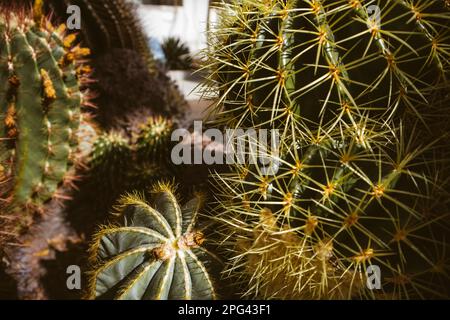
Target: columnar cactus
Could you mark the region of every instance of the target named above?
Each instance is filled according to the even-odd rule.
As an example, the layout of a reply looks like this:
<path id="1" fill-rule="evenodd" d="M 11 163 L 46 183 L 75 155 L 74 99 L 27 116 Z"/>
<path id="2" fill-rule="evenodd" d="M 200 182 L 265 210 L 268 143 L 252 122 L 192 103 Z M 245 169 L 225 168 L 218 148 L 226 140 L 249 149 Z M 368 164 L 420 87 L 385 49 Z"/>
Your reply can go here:
<path id="1" fill-rule="evenodd" d="M 219 95 L 218 104 L 213 106 L 214 123 L 233 128 L 263 128 L 279 130 L 282 142 L 272 160 L 270 174 L 259 164 L 232 164 L 230 173 L 216 175 L 217 211 L 214 218 L 221 223 L 221 245 L 230 260 L 225 274 L 241 283 L 244 296 L 264 298 L 420 298 L 448 296 L 446 247 L 445 226 L 449 211 L 443 200 L 447 197 L 442 174 L 447 159 L 439 155 L 443 143 L 434 139 L 436 132 L 427 122 L 436 109 L 429 105 L 439 89 L 448 90 L 450 16 L 441 2 L 403 1 L 366 1 L 288 0 L 257 1 L 247 0 L 224 4 L 221 22 L 211 38 L 213 48 L 208 53 L 212 72 L 208 89 Z M 366 285 L 367 270 L 372 264 L 381 267 L 381 290 L 369 290 Z M 439 110 L 441 119 L 449 112 Z"/>
<path id="2" fill-rule="evenodd" d="M 118 208 L 120 224 L 102 227 L 97 234 L 91 248 L 92 257 L 95 262 L 95 266 L 91 274 L 89 298 L 96 298 L 136 300 L 161 299 L 214 299 L 216 295 L 211 278 L 201 258 L 207 253 L 201 246 L 205 239 L 203 233 L 195 228 L 196 221 L 203 201 L 202 196 L 198 195 L 181 209 L 175 196 L 173 187 L 168 184 L 160 184 L 153 189 L 154 195 L 154 207 L 150 206 L 140 194 L 134 194 L 123 197 Z"/>
<path id="3" fill-rule="evenodd" d="M 86 146 L 79 148 L 79 140 L 85 138 L 80 136 L 79 127 L 86 119 L 82 114 L 81 107 L 89 101 L 80 88 L 90 72 L 89 67 L 83 64 L 90 50 L 74 45 L 75 36 L 65 34 L 64 25 L 56 29 L 44 18 L 34 20 L 31 14 L 25 12 L 15 13 L 5 9 L 0 9 L 0 18 L 0 115 L 1 182 L 2 218 L 8 221 L 19 214 L 25 223 L 28 211 L 41 211 L 45 203 L 52 198 L 65 198 L 58 191 L 61 184 L 68 184 L 73 178 L 71 168 L 81 160 L 79 154 L 85 152 Z M 14 230 L 2 230 L 8 234 Z"/>

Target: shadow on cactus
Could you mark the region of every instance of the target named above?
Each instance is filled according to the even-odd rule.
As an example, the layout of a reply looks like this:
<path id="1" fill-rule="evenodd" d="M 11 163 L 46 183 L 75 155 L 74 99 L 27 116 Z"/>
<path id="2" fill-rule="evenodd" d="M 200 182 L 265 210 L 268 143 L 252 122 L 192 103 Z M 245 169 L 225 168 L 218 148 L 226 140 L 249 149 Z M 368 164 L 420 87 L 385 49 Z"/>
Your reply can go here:
<path id="1" fill-rule="evenodd" d="M 201 246 L 205 239 L 203 233 L 196 228 L 197 219 L 204 200 L 199 194 L 181 208 L 174 193 L 174 187 L 169 184 L 160 183 L 152 189 L 153 196 L 152 207 L 148 204 L 142 195 L 136 193 L 125 196 L 121 199 L 117 208 L 119 223 L 101 228 L 97 234 L 91 248 L 92 256 L 95 266 L 91 274 L 89 298 L 105 299 L 146 300 L 151 299 L 215 299 L 216 295 L 213 283 L 205 265 L 207 251 Z"/>

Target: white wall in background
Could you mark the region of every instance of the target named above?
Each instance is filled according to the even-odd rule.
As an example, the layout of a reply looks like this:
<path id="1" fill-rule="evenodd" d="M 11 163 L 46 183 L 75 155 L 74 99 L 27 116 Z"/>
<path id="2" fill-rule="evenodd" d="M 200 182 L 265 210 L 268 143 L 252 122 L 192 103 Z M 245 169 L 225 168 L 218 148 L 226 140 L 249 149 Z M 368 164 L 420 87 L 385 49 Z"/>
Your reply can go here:
<path id="1" fill-rule="evenodd" d="M 170 36 L 178 37 L 188 45 L 193 54 L 206 47 L 206 23 L 208 12 L 208 6 L 209 0 L 183 0 L 183 6 L 167 6 L 145 5 L 140 5 L 138 10 L 146 31 L 152 37 L 161 41 Z M 214 12 L 211 16 L 215 17 Z"/>

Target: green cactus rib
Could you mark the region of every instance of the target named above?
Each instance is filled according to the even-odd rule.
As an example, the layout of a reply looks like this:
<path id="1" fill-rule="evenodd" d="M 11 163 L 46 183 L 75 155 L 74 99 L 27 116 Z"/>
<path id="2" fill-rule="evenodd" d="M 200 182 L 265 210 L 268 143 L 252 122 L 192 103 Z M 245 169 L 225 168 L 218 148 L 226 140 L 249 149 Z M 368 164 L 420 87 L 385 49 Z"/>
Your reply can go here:
<path id="1" fill-rule="evenodd" d="M 204 255 L 203 250 L 200 246 L 203 241 L 203 234 L 195 229 L 196 220 L 202 201 L 202 197 L 197 197 L 187 203 L 184 207 L 180 208 L 170 186 L 162 184 L 155 190 L 154 208 L 148 205 L 139 194 L 124 196 L 120 202 L 119 212 L 122 222 L 117 226 L 104 227 L 99 231 L 90 249 L 97 264 L 91 274 L 90 293 L 90 298 L 122 299 L 126 300 L 207 299 L 214 299 L 216 296 L 211 279 L 207 272 L 205 265 L 200 261 L 200 256 Z"/>
<path id="2" fill-rule="evenodd" d="M 151 185 L 162 178 L 170 176 L 170 151 L 170 136 L 173 125 L 171 121 L 160 117 L 147 117 L 146 121 L 142 122 L 141 117 L 137 115 L 135 123 L 130 122 L 131 138 L 125 137 L 124 133 L 112 131 L 98 137 L 94 144 L 90 163 L 88 164 L 91 168 L 91 181 L 95 190 L 107 191 L 104 204 L 105 210 L 109 210 L 118 197 L 125 192 L 132 190 L 146 190 Z"/>
<path id="3" fill-rule="evenodd" d="M 46 168 L 49 168 L 43 178 L 44 189 L 46 193 L 46 197 L 50 197 L 56 192 L 58 184 L 62 181 L 68 169 L 68 164 L 71 147 L 69 143 L 71 136 L 70 123 L 72 119 L 70 112 L 67 108 L 71 103 L 66 85 L 63 80 L 61 72 L 56 61 L 53 57 L 50 50 L 44 41 L 32 33 L 28 33 L 28 39 L 30 44 L 38 53 L 38 59 L 37 64 L 40 69 L 48 72 L 49 79 L 53 85 L 55 92 L 55 99 L 47 105 L 48 110 L 43 120 L 47 127 L 48 142 L 47 159 L 45 164 Z"/>
<path id="4" fill-rule="evenodd" d="M 136 140 L 136 150 L 138 157 L 141 161 L 150 161 L 156 164 L 164 164 L 170 161 L 168 158 L 170 146 L 170 138 L 173 129 L 173 125 L 171 121 L 163 118 L 164 117 L 149 117 L 146 123 L 142 124 Z"/>
<path id="5" fill-rule="evenodd" d="M 0 39 L 0 81 L 3 85 L 0 88 L 0 133 L 3 133 L 5 131 L 5 127 L 4 118 L 6 114 L 8 106 L 7 101 L 8 86 L 6 84 L 9 80 L 10 76 L 7 62 L 9 58 L 10 52 L 9 43 L 3 35 Z M 0 34 L 4 35 L 5 27 L 6 26 L 0 25 Z M 0 146 L 1 144 L 4 142 L 0 142 Z"/>

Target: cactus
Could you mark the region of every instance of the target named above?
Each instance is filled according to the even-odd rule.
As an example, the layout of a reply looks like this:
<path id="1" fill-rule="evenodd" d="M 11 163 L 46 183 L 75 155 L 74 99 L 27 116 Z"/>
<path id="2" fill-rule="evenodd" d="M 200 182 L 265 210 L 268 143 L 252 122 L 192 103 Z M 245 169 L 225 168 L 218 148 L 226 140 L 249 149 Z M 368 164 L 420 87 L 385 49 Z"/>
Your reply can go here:
<path id="1" fill-rule="evenodd" d="M 145 62 L 138 53 L 127 49 L 112 49 L 111 51 L 97 58 L 95 63 L 96 71 L 94 75 L 98 81 L 93 87 L 99 95 L 96 103 L 100 106 L 97 119 L 105 129 L 114 129 L 118 127 L 120 123 L 127 119 L 131 113 L 132 114 L 145 110 L 151 111 L 153 115 L 161 115 L 165 117 L 182 118 L 187 105 L 183 95 L 159 66 L 154 67 L 158 70 L 152 73 L 148 72 Z M 117 77 L 118 73 L 122 77 Z M 133 86 L 129 85 L 133 82 Z"/>
<path id="2" fill-rule="evenodd" d="M 92 159 L 89 165 L 96 184 L 102 184 L 102 188 L 118 190 L 122 193 L 132 185 L 140 185 L 136 180 L 137 179 L 145 185 L 144 189 L 148 187 L 148 180 L 149 176 L 145 174 L 152 166 L 155 166 L 152 176 L 158 176 L 163 172 L 170 167 L 168 159 L 170 152 L 170 136 L 173 126 L 170 120 L 165 119 L 161 117 L 148 117 L 147 121 L 135 128 L 130 128 L 133 132 L 127 132 L 135 136 L 129 138 L 123 133 L 114 131 L 104 134 L 98 138 L 94 145 L 92 155 Z M 161 167 L 158 174 L 157 167 Z"/>
<path id="3" fill-rule="evenodd" d="M 147 161 L 151 160 L 153 162 L 159 164 L 163 163 L 166 164 L 170 163 L 169 155 L 170 155 L 171 136 L 173 129 L 173 125 L 171 121 L 162 117 L 149 117 L 146 123 L 141 125 L 137 134 L 137 138 L 136 145 L 138 157 L 142 160 Z"/>
<path id="4" fill-rule="evenodd" d="M 45 203 L 52 198 L 65 198 L 64 194 L 59 194 L 58 189 L 61 184 L 69 184 L 73 178 L 71 168 L 79 163 L 80 159 L 79 139 L 84 139 L 78 130 L 81 124 L 87 126 L 87 117 L 82 116 L 81 107 L 88 102 L 88 96 L 79 89 L 86 82 L 90 69 L 84 65 L 85 57 L 90 51 L 73 44 L 75 40 L 74 36 L 65 34 L 64 25 L 56 29 L 44 17 L 34 20 L 31 14 L 23 12 L 19 14 L 1 8 L 0 19 L 0 80 L 3 85 L 0 89 L 1 118 L 0 133 L 1 164 L 3 176 L 2 183 L 7 185 L 7 189 L 2 191 L 1 197 L 3 206 L 2 213 L 26 215 L 23 211 L 41 211 Z"/>
<path id="5" fill-rule="evenodd" d="M 131 149 L 128 140 L 121 135 L 113 132 L 114 133 L 104 134 L 98 138 L 94 144 L 90 165 L 92 174 L 95 175 L 96 184 L 100 184 L 99 188 L 117 189 L 124 183 L 125 177 L 124 169 L 131 165 L 132 161 Z"/>
<path id="6" fill-rule="evenodd" d="M 401 1 L 335 1 L 317 0 L 257 1 L 247 0 L 223 5 L 221 22 L 212 36 L 212 50 L 207 52 L 212 72 L 206 90 L 219 96 L 218 103 L 212 107 L 213 124 L 234 128 L 266 128 L 279 130 L 282 142 L 276 155 L 269 153 L 273 174 L 267 174 L 260 163 L 233 164 L 228 174 L 215 174 L 217 205 L 214 219 L 219 222 L 218 237 L 229 262 L 224 273 L 240 285 L 242 296 L 264 298 L 424 298 L 449 296 L 447 277 L 449 266 L 445 249 L 448 244 L 445 233 L 448 214 L 445 170 L 448 162 L 441 152 L 444 146 L 429 121 L 434 110 L 429 104 L 439 89 L 448 90 L 450 16 L 441 2 Z M 379 265 L 382 275 L 382 290 L 369 290 L 365 284 L 369 265 Z M 438 114 L 442 119 L 448 113 L 444 107 Z"/>
<path id="7" fill-rule="evenodd" d="M 117 225 L 103 227 L 97 234 L 91 248 L 92 257 L 96 264 L 91 274 L 89 298 L 98 298 L 137 300 L 158 299 L 214 299 L 216 296 L 212 281 L 204 264 L 200 261 L 200 257 L 205 255 L 205 251 L 201 246 L 205 239 L 203 233 L 195 229 L 196 222 L 203 200 L 200 194 L 181 209 L 174 194 L 174 188 L 168 184 L 160 184 L 153 189 L 154 195 L 154 208 L 148 205 L 142 195 L 134 194 L 123 197 L 118 208 L 121 223 Z"/>
<path id="8" fill-rule="evenodd" d="M 394 1 L 367 3 L 363 1 L 332 2 L 311 0 L 307 1 L 247 1 L 227 7 L 236 14 L 225 14 L 218 31 L 213 36 L 211 58 L 212 80 L 218 84 L 217 88 L 221 93 L 221 114 L 221 121 L 246 126 L 269 126 L 269 122 L 276 121 L 283 127 L 286 122 L 298 121 L 309 131 L 320 126 L 322 130 L 336 127 L 341 120 L 348 122 L 370 112 L 371 118 L 380 112 L 386 119 L 400 109 L 408 109 L 416 114 L 421 113 L 415 105 L 424 102 L 432 89 L 447 76 L 449 51 L 446 43 L 448 35 L 448 12 L 442 12 L 442 2 L 418 4 L 414 1 Z M 379 4 L 381 23 L 375 14 L 369 15 L 368 7 Z M 296 114 L 301 120 L 295 119 Z M 407 35 L 403 41 L 403 34 Z"/>
<path id="9" fill-rule="evenodd" d="M 138 108 L 145 108 L 164 116 L 183 117 L 187 104 L 182 93 L 178 89 L 175 83 L 168 78 L 162 68 L 156 63 L 148 46 L 148 39 L 138 18 L 133 4 L 125 0 L 100 0 L 96 1 L 80 0 L 21 0 L 17 2 L 25 6 L 33 4 L 44 4 L 43 12 L 49 14 L 58 22 L 66 22 L 68 16 L 66 12 L 69 5 L 79 5 L 81 12 L 81 28 L 82 44 L 91 49 L 91 65 L 95 71 L 93 76 L 96 80 L 91 87 L 99 96 L 93 101 L 98 108 L 91 111 L 96 114 L 96 119 L 103 129 L 109 130 L 116 128 L 117 124 Z M 121 77 L 116 76 L 121 73 Z"/>
<path id="10" fill-rule="evenodd" d="M 45 12 L 54 12 L 56 19 L 66 22 L 68 16 L 66 8 L 70 5 L 76 5 L 80 8 L 82 15 L 81 34 L 85 45 L 91 49 L 94 55 L 100 55 L 114 48 L 130 49 L 139 53 L 148 63 L 150 67 L 154 65 L 154 61 L 147 44 L 147 37 L 142 29 L 139 21 L 136 17 L 131 3 L 125 0 L 98 0 L 94 1 L 80 0 L 39 0 L 45 4 Z M 25 0 L 21 1 L 25 3 L 36 3 L 40 1 Z"/>
<path id="11" fill-rule="evenodd" d="M 5 265 L 5 272 L 17 283 L 16 292 L 20 299 L 43 298 L 47 295 L 40 277 L 45 273 L 40 262 L 49 258 L 56 249 L 51 246 L 57 242 L 57 247 L 62 248 L 70 241 L 69 228 L 64 220 L 63 204 L 71 195 L 74 181 L 89 158 L 93 142 L 98 132 L 83 107 L 89 104 L 89 96 L 85 86 L 89 82 L 90 68 L 85 62 L 90 50 L 75 44 L 76 36 L 67 34 L 64 25 L 55 28 L 36 6 L 32 14 L 29 9 L 18 9 L 13 5 L 0 5 L 0 206 L 0 255 Z"/>
<path id="12" fill-rule="evenodd" d="M 90 162 L 86 163 L 90 169 L 88 176 L 82 187 L 81 191 L 88 199 L 81 198 L 81 202 L 74 207 L 83 207 L 83 211 L 94 212 L 108 212 L 119 197 L 124 193 L 134 190 L 143 191 L 159 179 L 170 177 L 173 173 L 169 161 L 170 153 L 169 149 L 170 143 L 170 134 L 173 126 L 170 120 L 159 117 L 150 117 L 143 123 L 141 117 L 132 117 L 133 121 L 124 124 L 125 130 L 119 131 L 113 131 L 100 135 L 94 143 Z M 85 208 L 84 204 L 93 202 L 97 204 Z"/>

